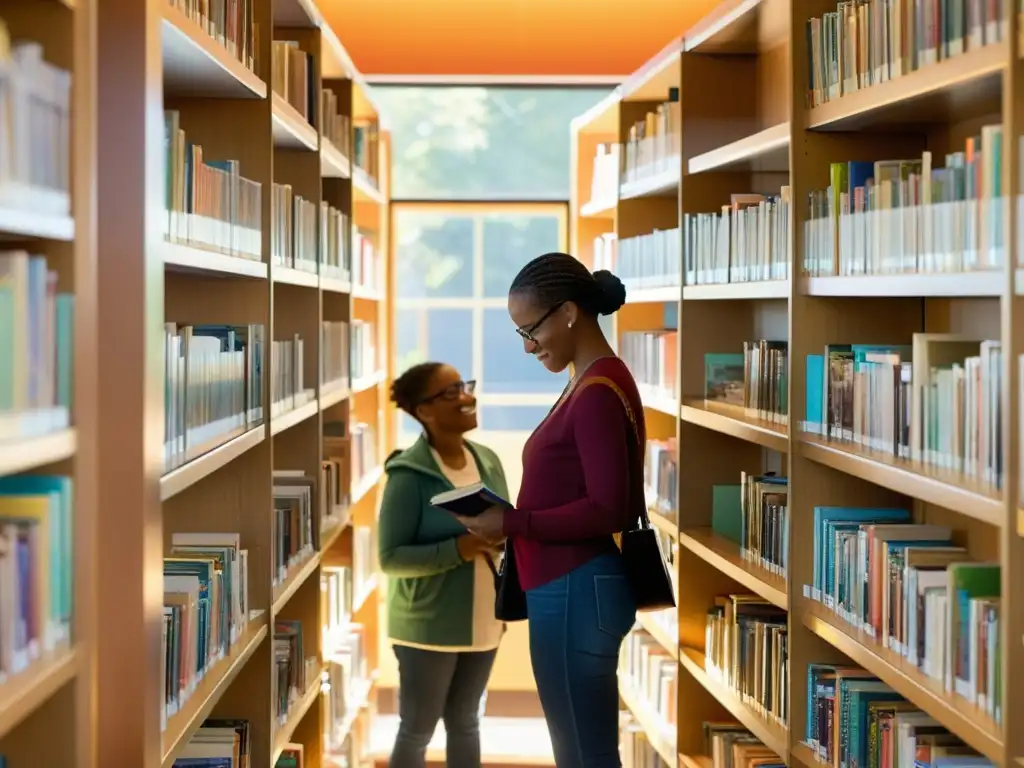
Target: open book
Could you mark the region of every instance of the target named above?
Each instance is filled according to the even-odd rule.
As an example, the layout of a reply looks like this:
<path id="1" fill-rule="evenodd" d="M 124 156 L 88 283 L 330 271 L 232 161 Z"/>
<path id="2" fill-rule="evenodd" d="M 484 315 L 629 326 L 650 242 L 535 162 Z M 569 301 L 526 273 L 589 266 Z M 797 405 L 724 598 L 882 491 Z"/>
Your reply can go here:
<path id="1" fill-rule="evenodd" d="M 492 506 L 498 505 L 507 507 L 511 507 L 510 503 L 481 483 L 476 483 L 471 485 L 458 488 L 431 497 L 431 504 L 463 517 L 476 517 Z"/>

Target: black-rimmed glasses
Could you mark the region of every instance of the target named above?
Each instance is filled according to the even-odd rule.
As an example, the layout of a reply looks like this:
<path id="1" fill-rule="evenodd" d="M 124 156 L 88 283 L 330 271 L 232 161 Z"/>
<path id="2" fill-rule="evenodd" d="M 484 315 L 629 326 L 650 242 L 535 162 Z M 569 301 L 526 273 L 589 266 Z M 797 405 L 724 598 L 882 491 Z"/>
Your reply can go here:
<path id="1" fill-rule="evenodd" d="M 449 385 L 444 389 L 422 400 L 420 404 L 428 404 L 439 399 L 450 401 L 458 400 L 464 394 L 473 395 L 477 381 L 473 380 L 468 381 L 459 381 Z"/>
<path id="2" fill-rule="evenodd" d="M 552 307 L 535 322 L 528 326 L 524 327 L 517 327 L 516 332 L 524 339 L 534 343 L 538 343 L 532 334 L 549 318 L 562 306 L 562 302 Z"/>

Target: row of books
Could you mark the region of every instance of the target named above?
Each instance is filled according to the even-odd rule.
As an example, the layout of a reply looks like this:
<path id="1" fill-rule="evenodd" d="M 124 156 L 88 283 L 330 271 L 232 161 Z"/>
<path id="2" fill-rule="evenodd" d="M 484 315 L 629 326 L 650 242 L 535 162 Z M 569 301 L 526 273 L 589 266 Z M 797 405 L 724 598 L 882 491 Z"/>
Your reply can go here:
<path id="1" fill-rule="evenodd" d="M 592 252 L 593 272 L 601 269 L 616 272 L 616 263 L 617 237 L 614 232 L 607 232 L 595 237 L 592 247 Z"/>
<path id="2" fill-rule="evenodd" d="M 823 765 L 912 766 L 944 766 L 948 768 L 982 768 L 994 765 L 950 733 L 931 717 L 906 700 L 883 682 L 859 667 L 828 664 L 809 664 L 807 672 L 807 706 L 804 742 L 816 760 Z"/>
<path id="3" fill-rule="evenodd" d="M 246 768 L 250 765 L 252 736 L 249 721 L 240 719 L 207 718 L 191 737 L 189 741 L 180 751 L 173 764 L 173 768 Z"/>
<path id="4" fill-rule="evenodd" d="M 704 358 L 705 377 L 704 394 L 706 404 L 719 410 L 740 409 L 744 416 L 783 425 L 788 424 L 788 342 L 759 340 L 743 343 L 743 353 L 705 353 Z"/>
<path id="5" fill-rule="evenodd" d="M 376 185 L 379 178 L 378 160 L 379 156 L 379 125 L 374 121 L 355 121 L 353 128 L 353 144 L 352 161 L 355 167 L 359 169 Z"/>
<path id="6" fill-rule="evenodd" d="M 320 100 L 320 116 L 319 123 L 321 127 L 322 137 L 328 141 L 345 157 L 349 157 L 351 150 L 351 123 L 348 116 L 343 113 L 342 106 L 337 94 L 331 88 L 322 88 Z"/>
<path id="7" fill-rule="evenodd" d="M 707 612 L 705 634 L 705 670 L 709 676 L 734 691 L 745 705 L 763 717 L 783 727 L 788 723 L 789 700 L 787 612 L 758 596 L 745 594 L 730 594 L 714 597 L 714 604 Z"/>
<path id="8" fill-rule="evenodd" d="M 353 319 L 350 326 L 351 370 L 353 380 L 373 375 L 378 371 L 377 354 L 377 328 L 374 323 L 357 319 Z"/>
<path id="9" fill-rule="evenodd" d="M 302 51 L 297 41 L 284 41 L 274 40 L 272 47 L 271 90 L 284 99 L 309 123 L 313 124 L 317 114 L 315 65 L 312 54 Z"/>
<path id="10" fill-rule="evenodd" d="M 327 752 L 332 753 L 343 750 L 351 730 L 354 716 L 365 700 L 369 682 L 370 666 L 367 656 L 366 639 L 363 626 L 351 623 L 344 632 L 332 636 L 330 648 L 324 650 L 327 663 L 325 672 L 324 701 L 323 742 Z"/>
<path id="11" fill-rule="evenodd" d="M 272 189 L 271 264 L 317 273 L 318 251 L 318 233 L 322 239 L 325 231 L 319 227 L 316 204 L 293 192 L 291 185 L 274 183 Z"/>
<path id="12" fill-rule="evenodd" d="M 620 754 L 622 768 L 670 768 L 651 742 L 642 724 L 630 713 L 626 713 L 620 725 Z"/>
<path id="13" fill-rule="evenodd" d="M 380 462 L 378 455 L 378 443 L 376 427 L 362 422 L 351 424 L 351 463 L 353 483 L 357 484 L 363 479 L 379 468 Z"/>
<path id="14" fill-rule="evenodd" d="M 70 423 L 73 388 L 74 295 L 57 291 L 58 275 L 49 266 L 45 257 L 31 255 L 23 251 L 0 252 L 0 443 L 34 437 L 67 428 Z"/>
<path id="15" fill-rule="evenodd" d="M 813 583 L 804 587 L 804 595 L 876 642 L 896 665 L 918 670 L 950 694 L 956 694 L 1001 722 L 1002 689 L 1000 623 L 1001 565 L 974 561 L 963 547 L 956 545 L 953 532 L 948 526 L 913 523 L 910 511 L 903 509 L 815 507 L 813 523 Z"/>
<path id="16" fill-rule="evenodd" d="M 678 332 L 672 328 L 648 332 L 626 332 L 620 335 L 618 354 L 629 368 L 637 382 L 662 397 L 673 399 L 677 397 Z"/>
<path id="17" fill-rule="evenodd" d="M 682 277 L 680 266 L 682 244 L 679 228 L 664 230 L 656 230 L 647 234 L 619 240 L 612 256 L 614 266 L 609 268 L 614 270 L 628 290 L 656 288 L 680 286 Z"/>
<path id="18" fill-rule="evenodd" d="M 264 354 L 263 325 L 236 326 L 222 325 L 179 326 L 174 323 L 165 323 L 164 335 L 165 372 L 164 453 L 164 470 L 171 470 L 186 463 L 261 423 L 263 419 L 262 403 Z"/>
<path id="19" fill-rule="evenodd" d="M 322 628 L 325 639 L 324 648 L 330 648 L 350 630 L 353 611 L 353 574 L 351 566 L 331 566 L 321 565 L 321 588 L 323 611 Z"/>
<path id="20" fill-rule="evenodd" d="M 323 490 L 321 497 L 321 517 L 324 527 L 329 527 L 342 522 L 346 519 L 350 498 L 350 480 L 352 476 L 351 455 L 351 443 L 345 420 L 329 420 L 325 419 L 322 426 L 322 441 L 321 486 Z"/>
<path id="21" fill-rule="evenodd" d="M 649 720 L 654 723 L 657 737 L 672 745 L 676 745 L 678 663 L 668 650 L 646 631 L 637 627 L 627 635 L 623 642 L 619 661 L 618 672 L 620 687 L 625 688 L 642 709 L 650 715 Z"/>
<path id="22" fill-rule="evenodd" d="M 274 673 L 272 677 L 272 700 L 274 704 L 274 716 L 278 725 L 284 725 L 296 704 L 306 696 L 312 686 L 319 686 L 322 670 L 317 655 L 308 653 L 304 638 L 304 628 L 301 621 L 277 619 L 274 624 L 273 643 Z"/>
<path id="23" fill-rule="evenodd" d="M 669 88 L 668 99 L 630 126 L 622 151 L 622 166 L 621 181 L 623 185 L 634 183 L 664 173 L 681 173 L 681 108 L 678 88 Z"/>
<path id="24" fill-rule="evenodd" d="M 279 415 L 303 406 L 315 398 L 315 390 L 306 387 L 305 372 L 304 341 L 299 334 L 295 334 L 291 339 L 274 341 L 272 345 L 271 356 L 272 375 L 271 384 L 271 415 Z"/>
<path id="25" fill-rule="evenodd" d="M 382 290 L 384 275 L 384 267 L 385 261 L 382 253 L 378 251 L 371 236 L 358 230 L 353 230 L 352 237 L 352 261 L 351 265 L 352 279 L 354 285 L 374 290 Z"/>
<path id="26" fill-rule="evenodd" d="M 1002 195 L 1003 126 L 986 124 L 976 135 L 967 139 L 963 150 L 946 154 L 943 168 L 937 168 L 931 151 L 923 151 L 921 158 L 831 163 L 829 187 L 809 193 L 803 269 L 809 276 L 957 272 L 998 269 L 1005 262 L 1006 226 Z"/>
<path id="27" fill-rule="evenodd" d="M 29 669 L 31 665 L 70 640 L 73 608 L 73 580 L 74 500 L 72 478 L 63 476 L 17 475 L 0 478 L 0 684 Z"/>
<path id="28" fill-rule="evenodd" d="M 822 354 L 806 356 L 806 406 L 804 430 L 827 438 L 932 467 L 954 471 L 994 487 L 1000 487 L 1003 468 L 1001 424 L 1002 356 L 1001 342 L 970 339 L 970 335 L 916 333 L 910 345 L 828 344 Z"/>
<path id="29" fill-rule="evenodd" d="M 619 180 L 621 165 L 621 145 L 617 143 L 601 143 L 596 148 L 592 164 L 592 172 L 590 194 L 590 202 L 608 202 L 613 203 L 617 200 Z"/>
<path id="30" fill-rule="evenodd" d="M 290 743 L 285 745 L 277 759 L 274 768 L 304 768 L 306 765 L 305 752 L 305 745 L 297 743 Z"/>
<path id="31" fill-rule="evenodd" d="M 274 470 L 272 491 L 274 515 L 273 540 L 273 572 L 272 585 L 278 586 L 286 582 L 289 576 L 320 550 L 320 508 L 317 497 L 316 479 L 299 470 Z"/>
<path id="32" fill-rule="evenodd" d="M 790 187 L 782 186 L 778 195 L 732 194 L 729 204 L 721 206 L 721 213 L 686 213 L 683 217 L 682 251 L 686 285 L 734 283 L 788 279 L 792 247 L 790 232 L 791 205 Z"/>
<path id="33" fill-rule="evenodd" d="M 648 508 L 673 521 L 677 518 L 678 470 L 678 444 L 675 437 L 664 440 L 648 439 L 645 450 L 645 492 Z"/>
<path id="34" fill-rule="evenodd" d="M 712 493 L 712 532 L 738 546 L 742 559 L 784 579 L 788 574 L 790 520 L 788 506 L 788 478 L 769 472 L 758 475 L 740 472 L 740 485 L 714 485 Z"/>
<path id="35" fill-rule="evenodd" d="M 230 648 L 241 636 L 249 617 L 248 551 L 242 548 L 240 535 L 236 533 L 173 533 L 171 539 L 170 553 L 163 558 L 164 590 L 162 640 L 163 688 L 161 721 L 164 726 L 167 717 L 173 716 L 194 692 L 197 685 L 216 663 L 224 659 Z"/>
<path id="36" fill-rule="evenodd" d="M 704 722 L 703 727 L 703 755 L 706 760 L 700 760 L 701 765 L 710 768 L 784 768 L 786 762 L 769 749 L 744 727 L 737 722 Z"/>
<path id="37" fill-rule="evenodd" d="M 255 71 L 255 28 L 253 0 L 168 0 L 170 5 L 179 9 L 182 13 L 195 22 L 211 37 L 224 47 L 227 52 L 251 71 Z"/>
<path id="38" fill-rule="evenodd" d="M 328 385 L 337 384 L 348 387 L 349 379 L 349 351 L 350 325 L 345 321 L 323 321 L 321 336 L 321 374 L 322 384 Z"/>
<path id="39" fill-rule="evenodd" d="M 806 22 L 806 47 L 808 58 L 807 102 L 813 107 L 900 77 L 962 54 L 1007 39 L 1007 21 L 1001 4 L 976 0 L 960 3 L 943 0 L 937 4 L 918 0 L 861 0 L 857 2 L 838 2 L 837 10 Z"/>
<path id="40" fill-rule="evenodd" d="M 375 570 L 376 552 L 374 537 L 374 529 L 369 526 L 356 526 L 353 530 L 352 556 L 353 560 L 353 581 L 360 595 L 371 584 Z"/>
<path id="41" fill-rule="evenodd" d="M 320 269 L 323 276 L 345 281 L 350 280 L 352 275 L 351 240 L 350 219 L 348 215 L 323 200 L 320 206 Z"/>
<path id="42" fill-rule="evenodd" d="M 0 166 L 0 205 L 52 215 L 68 215 L 70 211 L 70 103 L 71 73 L 44 61 L 42 45 L 34 42 L 19 41 L 5 46 L 0 53 L 0 87 L 5 95 L 0 105 L 0 152 L 4 158 Z M 0 32 L 5 41 L 11 40 L 5 24 L 0 19 Z"/>
<path id="43" fill-rule="evenodd" d="M 165 160 L 167 217 L 164 234 L 168 240 L 251 260 L 262 261 L 262 221 L 261 184 L 242 177 L 238 160 L 212 160 L 205 158 L 202 147 L 187 141 L 185 132 L 180 125 L 180 114 L 175 110 L 166 110 L 165 116 L 166 155 Z"/>

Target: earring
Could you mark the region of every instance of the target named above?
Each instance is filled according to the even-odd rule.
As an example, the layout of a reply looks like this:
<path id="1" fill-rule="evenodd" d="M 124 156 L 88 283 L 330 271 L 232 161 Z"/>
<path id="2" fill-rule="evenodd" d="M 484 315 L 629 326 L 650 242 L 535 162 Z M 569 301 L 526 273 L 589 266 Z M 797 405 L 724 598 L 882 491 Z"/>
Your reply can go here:
<path id="1" fill-rule="evenodd" d="M 571 329 L 573 325 L 572 321 L 570 321 L 567 326 L 570 330 Z"/>

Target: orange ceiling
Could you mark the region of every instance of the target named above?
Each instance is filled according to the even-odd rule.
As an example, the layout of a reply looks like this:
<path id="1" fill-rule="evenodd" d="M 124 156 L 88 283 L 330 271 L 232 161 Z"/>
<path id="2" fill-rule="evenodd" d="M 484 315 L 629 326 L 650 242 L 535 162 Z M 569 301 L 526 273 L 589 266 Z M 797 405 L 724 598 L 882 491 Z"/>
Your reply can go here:
<path id="1" fill-rule="evenodd" d="M 364 75 L 619 76 L 631 73 L 715 6 L 717 0 L 318 0 L 321 10 L 348 51 L 354 63 Z"/>

